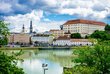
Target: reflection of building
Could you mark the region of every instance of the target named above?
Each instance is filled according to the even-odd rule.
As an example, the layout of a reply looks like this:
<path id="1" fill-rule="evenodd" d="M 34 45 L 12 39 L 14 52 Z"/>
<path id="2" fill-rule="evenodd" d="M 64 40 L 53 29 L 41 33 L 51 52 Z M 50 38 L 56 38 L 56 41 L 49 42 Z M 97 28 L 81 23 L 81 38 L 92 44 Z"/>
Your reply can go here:
<path id="1" fill-rule="evenodd" d="M 50 30 L 50 32 L 55 36 L 53 37 L 58 38 L 60 36 L 64 36 L 64 31 L 62 30 Z"/>
<path id="2" fill-rule="evenodd" d="M 103 31 L 105 27 L 106 24 L 102 22 L 93 21 L 89 20 L 77 19 L 78 20 L 74 20 L 66 21 L 68 22 L 64 23 L 62 29 L 63 27 L 64 32 L 68 33 L 66 32 L 70 31 L 70 33 L 79 33 L 83 36 L 90 34 L 91 34 L 96 30 L 102 30 Z"/>
<path id="3" fill-rule="evenodd" d="M 61 36 L 63 37 L 58 37 L 54 42 L 53 40 L 53 45 L 63 46 L 67 46 L 65 45 L 70 46 L 76 46 L 83 45 L 81 46 L 88 45 L 92 45 L 93 43 L 87 39 L 70 39 L 70 38 L 66 36 Z"/>

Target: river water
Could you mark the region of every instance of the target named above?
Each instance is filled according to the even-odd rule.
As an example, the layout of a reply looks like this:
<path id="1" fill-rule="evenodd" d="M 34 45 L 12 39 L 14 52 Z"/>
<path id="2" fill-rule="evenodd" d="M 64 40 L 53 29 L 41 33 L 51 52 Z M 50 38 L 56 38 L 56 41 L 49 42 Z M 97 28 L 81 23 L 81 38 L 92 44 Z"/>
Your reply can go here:
<path id="1" fill-rule="evenodd" d="M 47 64 L 47 67 L 45 67 L 49 69 L 45 71 L 45 74 L 63 74 L 63 67 L 73 67 L 74 64 L 72 62 L 73 55 L 72 54 L 72 50 L 71 49 L 67 50 L 38 50 L 40 51 L 34 50 L 25 50 L 21 51 L 24 53 L 18 57 L 22 59 L 25 61 L 18 61 L 18 67 L 24 68 L 23 69 L 25 73 L 26 74 L 44 74 L 44 67 L 43 69 L 42 64 Z M 6 52 L 9 52 L 7 53 L 12 52 L 19 52 L 19 50 L 11 50 Z"/>

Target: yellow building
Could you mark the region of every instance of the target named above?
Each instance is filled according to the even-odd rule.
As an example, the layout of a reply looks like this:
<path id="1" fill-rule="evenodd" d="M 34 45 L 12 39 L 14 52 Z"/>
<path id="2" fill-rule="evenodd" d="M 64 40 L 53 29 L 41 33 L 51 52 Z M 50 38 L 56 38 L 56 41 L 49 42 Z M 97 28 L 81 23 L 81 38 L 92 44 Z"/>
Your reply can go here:
<path id="1" fill-rule="evenodd" d="M 52 33 L 56 39 L 57 38 L 61 36 L 64 36 L 64 31 L 63 30 L 53 29 L 49 31 L 51 32 L 49 33 Z"/>

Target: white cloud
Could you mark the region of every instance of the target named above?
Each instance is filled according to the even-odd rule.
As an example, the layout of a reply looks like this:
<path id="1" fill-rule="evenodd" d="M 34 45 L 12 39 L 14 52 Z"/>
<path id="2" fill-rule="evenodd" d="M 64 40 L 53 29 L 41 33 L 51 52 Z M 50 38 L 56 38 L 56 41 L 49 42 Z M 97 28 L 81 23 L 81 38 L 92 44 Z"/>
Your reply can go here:
<path id="1" fill-rule="evenodd" d="M 3 2 L 0 2 L 0 12 L 7 13 L 12 11 L 11 6 L 11 4 Z"/>
<path id="2" fill-rule="evenodd" d="M 48 6 L 53 7 L 57 5 L 57 0 L 43 0 Z"/>
<path id="3" fill-rule="evenodd" d="M 103 19 L 107 17 L 108 15 L 109 13 L 110 15 L 110 9 L 107 8 L 110 8 L 110 0 L 45 0 L 43 1 L 47 3 L 47 6 L 45 7 L 51 7 L 49 8 L 53 7 L 57 7 L 53 9 L 49 9 L 47 10 L 52 10 L 54 12 L 58 14 L 65 14 L 72 15 L 76 15 L 80 17 L 88 18 L 99 19 Z"/>
<path id="4" fill-rule="evenodd" d="M 29 0 L 33 6 L 37 1 L 38 0 L 36 0 Z"/>
<path id="5" fill-rule="evenodd" d="M 49 19 L 43 15 L 44 12 L 44 10 L 46 15 L 49 15 L 54 13 L 55 14 L 61 15 L 63 14 L 67 14 L 71 16 L 75 16 L 75 15 L 80 18 L 85 17 L 83 18 L 94 19 L 103 19 L 107 18 L 110 14 L 110 0 L 40 0 L 40 1 L 38 0 L 30 0 L 31 2 L 29 3 L 35 4 L 36 8 L 38 7 L 38 9 L 43 9 L 41 10 L 35 11 L 34 9 L 31 13 L 23 14 L 25 15 L 19 14 L 15 16 L 10 16 L 4 17 L 6 21 L 10 22 L 12 27 L 15 27 L 10 31 L 20 32 L 23 24 L 26 26 L 27 33 L 29 30 L 29 21 L 32 20 L 33 20 L 33 22 L 34 30 L 38 30 L 40 32 L 46 31 L 47 30 L 56 28 L 55 29 L 59 28 L 60 27 L 58 26 L 64 23 L 63 21 L 59 22 L 54 22 L 56 21 L 51 22 L 53 21 L 50 21 L 54 19 Z M 0 11 L 3 11 L 8 12 L 12 11 L 11 8 L 12 7 L 11 4 L 7 3 L 2 3 L 4 2 L 0 3 Z M 16 6 L 22 10 L 26 8 L 26 6 L 29 6 L 27 5 L 21 5 L 17 4 Z M 42 21 L 46 21 L 46 23 L 42 22 L 41 23 L 41 19 Z M 37 5 L 41 5 L 41 6 L 37 6 Z M 40 3 L 41 1 L 41 4 Z M 40 4 L 37 4 L 38 3 Z"/>
<path id="6" fill-rule="evenodd" d="M 15 16 L 12 16 L 4 17 L 5 21 L 11 24 L 10 27 L 11 25 L 11 30 L 10 28 L 11 32 L 21 32 L 21 29 L 23 25 L 24 24 L 26 28 L 27 33 L 29 30 L 28 31 L 30 24 L 30 20 L 32 20 L 38 22 L 42 19 L 40 18 L 43 18 L 43 11 L 42 10 L 38 10 L 38 11 L 33 10 L 31 13 L 28 13 L 24 15 L 19 14 Z M 33 23 L 33 25 L 36 25 L 36 23 Z"/>
<path id="7" fill-rule="evenodd" d="M 60 25 L 61 25 L 66 21 L 58 21 L 60 22 L 56 21 L 53 21 L 49 22 L 38 22 L 36 26 L 35 24 L 35 27 L 38 31 L 39 32 L 49 31 L 51 29 L 60 29 Z"/>
<path id="8" fill-rule="evenodd" d="M 22 30 L 23 23 L 25 26 L 25 31 L 28 32 L 29 32 L 30 22 L 31 19 L 33 22 L 33 30 L 37 32 L 41 32 L 48 31 L 51 29 L 59 29 L 60 28 L 60 24 L 61 25 L 65 22 L 63 21 L 59 22 L 55 21 L 51 21 L 47 18 L 43 18 L 44 16 L 43 15 L 43 11 L 39 10 L 40 11 L 35 11 L 35 10 L 30 13 L 24 15 L 18 14 L 20 15 L 12 16 L 4 17 L 4 18 L 6 21 L 7 22 L 11 24 L 9 27 L 11 32 L 21 32 Z M 47 22 L 41 22 L 42 17 L 44 20 L 45 21 Z"/>
<path id="9" fill-rule="evenodd" d="M 103 0 L 64 0 L 61 2 L 61 6 L 59 8 L 55 9 L 58 14 L 65 14 L 72 15 L 76 15 L 80 17 L 88 18 L 99 19 L 103 19 L 107 17 L 108 15 L 109 13 L 110 15 L 110 0 L 105 0 L 107 1 Z"/>

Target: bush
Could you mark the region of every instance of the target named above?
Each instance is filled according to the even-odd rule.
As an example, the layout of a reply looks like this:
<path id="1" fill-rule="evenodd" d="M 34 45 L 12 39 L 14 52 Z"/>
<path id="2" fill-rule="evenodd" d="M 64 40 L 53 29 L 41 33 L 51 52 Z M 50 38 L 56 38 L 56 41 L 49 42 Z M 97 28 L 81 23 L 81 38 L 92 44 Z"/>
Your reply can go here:
<path id="1" fill-rule="evenodd" d="M 81 48 L 81 47 L 75 50 L 74 49 L 74 54 L 77 55 L 73 60 L 74 63 L 76 64 L 74 68 L 75 73 L 86 74 L 110 74 L 110 46 L 105 46 L 105 43 L 104 46 L 101 42 L 101 45 L 96 45 L 93 47 L 89 47 Z"/>
<path id="2" fill-rule="evenodd" d="M 80 39 L 81 38 L 81 34 L 79 33 L 73 33 L 72 35 L 71 33 L 71 38 L 76 38 Z"/>
<path id="3" fill-rule="evenodd" d="M 23 69 L 22 68 L 18 68 L 17 65 L 17 59 L 13 56 L 8 56 L 4 53 L 0 51 L 0 74 L 24 74 Z"/>

